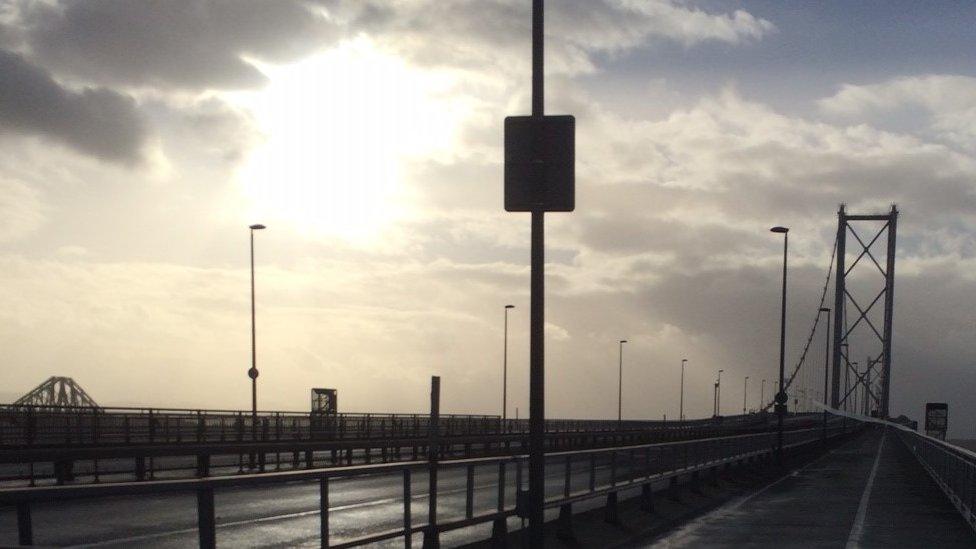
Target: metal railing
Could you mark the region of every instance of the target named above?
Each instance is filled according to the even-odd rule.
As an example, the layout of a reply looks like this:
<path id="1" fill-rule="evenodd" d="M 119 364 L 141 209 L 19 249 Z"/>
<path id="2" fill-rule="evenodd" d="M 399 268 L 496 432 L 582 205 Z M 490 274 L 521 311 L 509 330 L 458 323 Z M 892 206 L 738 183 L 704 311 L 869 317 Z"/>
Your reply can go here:
<path id="1" fill-rule="evenodd" d="M 333 440 L 427 436 L 429 419 L 426 414 L 360 413 L 342 413 L 328 416 L 301 412 L 261 411 L 255 420 L 250 411 L 134 408 L 76 408 L 0 405 L 0 447 L 60 446 L 234 442 L 310 440 L 324 439 Z M 496 433 L 500 430 L 499 416 L 483 415 L 443 415 L 441 423 L 443 434 L 483 434 Z"/>
<path id="2" fill-rule="evenodd" d="M 515 474 L 515 485 L 521 491 L 526 455 L 441 461 L 419 461 L 357 466 L 340 469 L 318 469 L 195 479 L 121 483 L 97 485 L 52 486 L 0 490 L 0 504 L 15 506 L 17 510 L 19 543 L 26 545 L 33 543 L 32 503 L 45 501 L 183 492 L 195 492 L 200 547 L 215 547 L 217 525 L 215 519 L 214 491 L 226 488 L 278 484 L 299 481 L 317 481 L 319 485 L 320 534 L 323 547 L 353 547 L 401 537 L 410 548 L 413 534 L 437 537 L 444 532 L 486 523 L 493 523 L 493 537 L 507 535 L 507 518 L 519 515 L 520 504 L 511 505 L 506 497 L 506 475 Z M 603 496 L 615 507 L 617 491 L 646 486 L 642 496 L 650 498 L 650 483 L 685 475 L 697 480 L 698 472 L 734 462 L 772 454 L 776 440 L 776 433 L 769 432 L 677 442 L 641 445 L 608 449 L 547 453 L 547 468 L 564 478 L 559 493 L 547 494 L 546 507 L 565 509 L 570 514 L 573 503 Z M 335 543 L 330 528 L 329 486 L 333 479 L 355 477 L 354 482 L 366 481 L 379 476 L 402 477 L 403 516 L 399 527 Z M 428 521 L 419 524 L 413 521 L 411 503 L 414 498 L 411 475 L 416 472 L 441 472 L 460 469 L 465 472 L 465 517 L 439 521 L 437 517 L 437 487 L 430 491 Z M 819 443 L 852 429 L 832 421 L 826 429 L 819 427 L 785 432 L 784 447 L 790 450 Z M 493 511 L 476 514 L 474 509 L 475 471 L 488 468 L 495 474 L 497 491 Z"/>
<path id="3" fill-rule="evenodd" d="M 329 416 L 301 412 L 261 411 L 255 420 L 250 411 L 134 408 L 78 408 L 0 405 L 0 447 L 53 447 L 201 443 L 298 441 L 309 440 L 359 440 L 427 437 L 429 432 L 429 414 L 360 413 L 341 413 Z M 714 419 L 670 421 L 547 420 L 546 427 L 549 433 L 617 432 L 678 429 L 719 425 L 726 427 L 763 423 L 766 417 L 760 413 Z M 459 415 L 443 414 L 440 420 L 440 436 L 511 434 L 528 434 L 528 420 L 504 420 L 494 415 Z"/>
<path id="4" fill-rule="evenodd" d="M 915 456 L 971 527 L 976 530 L 976 453 L 922 434 L 900 425 L 888 423 L 895 428 L 900 438 Z"/>

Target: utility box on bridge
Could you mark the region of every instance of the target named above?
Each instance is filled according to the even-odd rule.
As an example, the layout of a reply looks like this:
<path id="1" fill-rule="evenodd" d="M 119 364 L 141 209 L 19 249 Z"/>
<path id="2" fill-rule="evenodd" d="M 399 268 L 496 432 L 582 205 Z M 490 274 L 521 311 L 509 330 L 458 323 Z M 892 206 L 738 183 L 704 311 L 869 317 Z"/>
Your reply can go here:
<path id="1" fill-rule="evenodd" d="M 927 403 L 925 409 L 925 435 L 933 437 L 941 440 L 946 441 L 948 420 L 948 407 L 947 403 Z"/>

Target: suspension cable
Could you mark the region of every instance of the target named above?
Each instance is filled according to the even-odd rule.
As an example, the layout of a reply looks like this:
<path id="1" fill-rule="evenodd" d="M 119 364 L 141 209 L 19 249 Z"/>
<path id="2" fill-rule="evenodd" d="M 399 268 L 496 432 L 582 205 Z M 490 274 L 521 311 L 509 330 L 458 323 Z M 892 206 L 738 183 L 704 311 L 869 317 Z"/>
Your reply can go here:
<path id="1" fill-rule="evenodd" d="M 805 362 L 809 350 L 815 335 L 822 314 L 820 310 L 824 307 L 827 293 L 832 276 L 833 267 L 837 249 L 837 237 L 835 237 L 830 258 L 825 281 L 822 290 L 820 300 L 810 333 L 804 347 L 798 362 L 781 391 L 787 391 L 793 382 L 799 371 Z M 774 393 L 773 400 L 764 407 L 764 411 L 770 409 L 775 403 L 775 395 Z"/>

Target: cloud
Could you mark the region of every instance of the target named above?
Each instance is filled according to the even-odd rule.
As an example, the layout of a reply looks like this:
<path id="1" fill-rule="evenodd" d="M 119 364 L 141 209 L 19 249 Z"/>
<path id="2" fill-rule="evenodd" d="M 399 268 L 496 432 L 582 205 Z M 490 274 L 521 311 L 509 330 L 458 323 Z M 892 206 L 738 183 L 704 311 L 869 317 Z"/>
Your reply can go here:
<path id="1" fill-rule="evenodd" d="M 45 220 L 45 206 L 38 191 L 26 184 L 10 177 L 0 176 L 0 242 L 11 242 L 22 238 L 32 233 L 41 227 Z"/>
<path id="2" fill-rule="evenodd" d="M 881 83 L 861 85 L 844 84 L 837 93 L 818 102 L 821 111 L 830 116 L 846 120 L 860 120 L 882 125 L 891 124 L 893 120 L 912 125 L 912 119 L 918 119 L 916 123 L 934 137 L 971 150 L 976 150 L 976 78 L 962 75 L 924 75 L 896 78 Z"/>
<path id="3" fill-rule="evenodd" d="M 21 19 L 29 26 L 29 42 L 35 54 L 45 65 L 80 78 L 99 82 L 162 88 L 204 89 L 250 88 L 263 84 L 266 79 L 247 59 L 251 58 L 276 63 L 286 62 L 307 54 L 329 40 L 332 27 L 322 12 L 299 0 L 169 0 L 162 2 L 146 0 L 90 0 L 83 2 L 60 1 L 54 5 L 38 2 L 25 9 Z"/>
<path id="4" fill-rule="evenodd" d="M 30 135 L 42 136 L 103 160 L 132 165 L 140 161 L 147 138 L 147 129 L 134 100 L 127 96 L 105 88 L 89 87 L 76 91 L 63 87 L 44 70 L 27 62 L 21 55 L 0 49 L 0 129 Z"/>
<path id="5" fill-rule="evenodd" d="M 684 3 L 665 0 L 643 1 L 621 0 L 575 0 L 553 4 L 546 9 L 547 71 L 551 74 L 577 74 L 597 71 L 594 55 L 602 53 L 612 54 L 643 46 L 656 40 L 676 41 L 689 47 L 708 42 L 718 42 L 736 45 L 760 39 L 776 30 L 773 23 L 740 10 L 728 14 L 707 12 Z M 422 65 L 450 66 L 477 70 L 489 65 L 505 72 L 524 71 L 527 66 L 531 31 L 530 3 L 505 0 L 478 1 L 462 0 L 453 2 L 424 0 L 394 5 L 383 2 L 370 2 L 372 17 L 356 17 L 358 25 L 386 46 Z M 337 12 L 362 9 L 363 1 L 337 3 L 333 8 Z"/>

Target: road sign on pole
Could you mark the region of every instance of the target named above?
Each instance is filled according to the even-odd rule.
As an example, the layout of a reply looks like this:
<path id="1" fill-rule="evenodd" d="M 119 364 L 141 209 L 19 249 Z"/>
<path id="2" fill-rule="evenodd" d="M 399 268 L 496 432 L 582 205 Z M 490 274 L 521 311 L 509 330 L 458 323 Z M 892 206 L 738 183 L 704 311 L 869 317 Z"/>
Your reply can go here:
<path id="1" fill-rule="evenodd" d="M 510 116 L 505 119 L 504 137 L 505 153 L 504 175 L 505 187 L 505 209 L 510 212 L 555 211 L 569 212 L 574 210 L 575 202 L 574 158 L 575 154 L 575 118 L 569 115 L 554 116 Z"/>
<path id="2" fill-rule="evenodd" d="M 573 211 L 575 206 L 574 143 L 575 119 L 571 116 L 544 116 L 544 31 L 543 0 L 532 0 L 532 116 L 508 117 L 505 122 L 505 210 L 531 212 L 530 325 L 529 491 L 525 499 L 520 492 L 519 501 L 528 500 L 527 510 L 521 506 L 520 515 L 529 517 L 529 547 L 542 548 L 544 540 L 545 469 L 544 438 L 545 433 L 544 346 L 544 216 L 546 211 Z"/>

